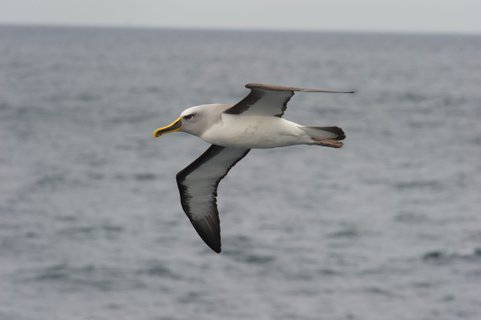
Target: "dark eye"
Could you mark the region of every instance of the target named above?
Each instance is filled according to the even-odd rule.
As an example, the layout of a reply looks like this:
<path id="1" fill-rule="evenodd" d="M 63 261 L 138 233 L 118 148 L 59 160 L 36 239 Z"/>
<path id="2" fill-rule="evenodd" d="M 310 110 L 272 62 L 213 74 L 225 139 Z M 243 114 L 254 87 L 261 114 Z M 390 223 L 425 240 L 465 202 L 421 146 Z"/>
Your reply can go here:
<path id="1" fill-rule="evenodd" d="M 188 120 L 193 118 L 194 116 L 194 114 L 189 114 L 191 115 L 187 115 L 182 118 Z"/>

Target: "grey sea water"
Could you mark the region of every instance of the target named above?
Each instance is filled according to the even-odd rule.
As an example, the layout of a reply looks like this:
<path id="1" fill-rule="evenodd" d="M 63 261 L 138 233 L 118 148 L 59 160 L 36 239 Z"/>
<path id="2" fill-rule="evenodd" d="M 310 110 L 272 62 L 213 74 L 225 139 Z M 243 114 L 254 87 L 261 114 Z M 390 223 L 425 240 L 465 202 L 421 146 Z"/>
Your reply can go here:
<path id="1" fill-rule="evenodd" d="M 308 319 L 481 319 L 481 41 L 480 36 L 153 30 L 11 27 L 0 26 L 0 320 Z M 174 175 L 208 147 L 201 140 L 181 133 L 153 140 L 152 130 L 173 120 L 185 107 L 202 103 L 236 102 L 248 93 L 243 86 L 247 81 L 336 89 L 356 89 L 356 95 L 297 94 L 291 101 L 285 117 L 307 125 L 340 125 L 348 135 L 343 150 L 304 146 L 252 151 L 222 182 L 219 189 L 223 250 L 219 256 L 202 243 L 181 209 Z"/>

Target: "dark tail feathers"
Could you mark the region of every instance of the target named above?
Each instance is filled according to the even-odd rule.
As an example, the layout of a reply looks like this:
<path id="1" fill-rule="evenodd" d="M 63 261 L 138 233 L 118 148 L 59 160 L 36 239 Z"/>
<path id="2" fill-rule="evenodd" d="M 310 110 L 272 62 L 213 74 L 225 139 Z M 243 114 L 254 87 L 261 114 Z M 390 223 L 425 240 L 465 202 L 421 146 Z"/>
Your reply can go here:
<path id="1" fill-rule="evenodd" d="M 316 130 L 320 130 L 329 132 L 335 135 L 336 135 L 335 140 L 342 140 L 346 138 L 344 131 L 340 128 L 335 126 L 330 126 L 332 127 L 304 127 L 306 128 Z"/>

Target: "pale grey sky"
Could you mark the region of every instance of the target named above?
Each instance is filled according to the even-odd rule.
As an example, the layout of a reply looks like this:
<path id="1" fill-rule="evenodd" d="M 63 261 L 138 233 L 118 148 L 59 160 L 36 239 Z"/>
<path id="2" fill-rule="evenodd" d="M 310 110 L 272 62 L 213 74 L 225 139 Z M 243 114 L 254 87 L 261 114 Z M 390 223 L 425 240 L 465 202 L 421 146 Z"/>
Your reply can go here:
<path id="1" fill-rule="evenodd" d="M 170 1 L 158 0 L 0 0 L 0 24 L 53 24 L 119 26 L 140 26 L 196 28 L 250 29 L 372 31 L 466 33 L 474 33 L 481 34 L 481 0 L 316 0 L 246 0 L 240 1 L 218 0 L 174 0 Z"/>

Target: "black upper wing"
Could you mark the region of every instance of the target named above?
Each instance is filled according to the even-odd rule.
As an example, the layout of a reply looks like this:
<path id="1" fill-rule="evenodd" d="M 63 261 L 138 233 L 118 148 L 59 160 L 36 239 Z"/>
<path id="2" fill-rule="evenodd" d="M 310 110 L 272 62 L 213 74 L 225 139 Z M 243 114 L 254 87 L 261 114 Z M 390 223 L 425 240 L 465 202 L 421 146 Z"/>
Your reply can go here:
<path id="1" fill-rule="evenodd" d="M 245 98 L 224 112 L 227 114 L 262 115 L 267 116 L 275 116 L 282 117 L 287 107 L 287 104 L 295 92 L 313 92 L 336 93 L 353 93 L 353 91 L 340 91 L 326 90 L 291 87 L 272 85 L 254 83 L 250 83 L 245 86 L 252 90 Z"/>

